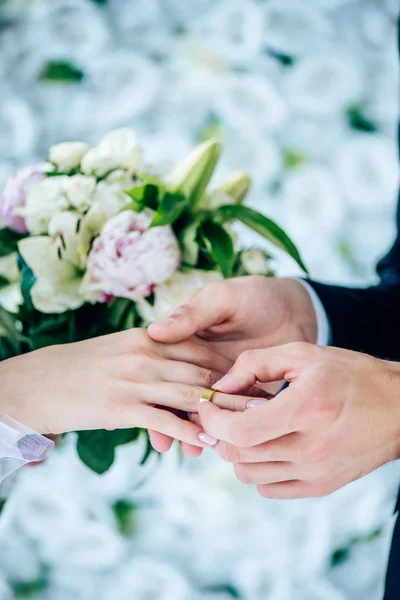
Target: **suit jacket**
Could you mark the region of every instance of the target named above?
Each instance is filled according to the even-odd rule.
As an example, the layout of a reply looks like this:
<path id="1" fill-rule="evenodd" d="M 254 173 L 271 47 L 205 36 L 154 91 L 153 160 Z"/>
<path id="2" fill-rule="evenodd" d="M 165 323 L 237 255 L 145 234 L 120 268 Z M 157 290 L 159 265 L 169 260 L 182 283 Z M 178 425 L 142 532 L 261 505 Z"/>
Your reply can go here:
<path id="1" fill-rule="evenodd" d="M 390 251 L 378 264 L 377 269 L 380 280 L 379 284 L 365 289 L 332 286 L 310 281 L 323 303 L 331 325 L 331 339 L 333 345 L 366 353 L 380 358 L 400 361 L 400 197 L 397 209 L 397 237 Z M 400 600 L 400 519 L 398 518 L 395 527 L 386 580 L 385 600 Z M 395 509 L 400 508 L 400 494 Z M 400 21 L 399 23 L 399 49 L 400 47 Z M 400 401 L 400 384 L 399 386 L 399 403 Z M 399 145 L 400 143 L 400 127 L 399 129 Z"/>

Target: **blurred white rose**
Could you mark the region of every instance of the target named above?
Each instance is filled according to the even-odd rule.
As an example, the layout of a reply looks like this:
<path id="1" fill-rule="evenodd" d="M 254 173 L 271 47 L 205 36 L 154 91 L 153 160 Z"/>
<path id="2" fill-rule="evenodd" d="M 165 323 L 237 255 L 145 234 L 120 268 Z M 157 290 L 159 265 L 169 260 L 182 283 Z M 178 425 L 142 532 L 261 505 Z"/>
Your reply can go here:
<path id="1" fill-rule="evenodd" d="M 47 3 L 35 2 L 31 11 L 33 18 L 34 30 L 38 37 L 37 43 L 40 43 L 39 35 L 45 36 L 48 42 L 56 52 L 73 52 L 80 56 L 96 55 L 109 39 L 110 34 L 100 13 L 92 3 L 78 0 L 60 0 L 56 3 Z"/>
<path id="2" fill-rule="evenodd" d="M 7 88 L 2 81 L 2 91 L 0 101 L 0 156 L 13 157 L 18 157 L 26 155 L 34 151 L 38 133 L 37 128 L 37 122 L 32 112 L 30 105 L 12 92 L 8 92 Z"/>
<path id="3" fill-rule="evenodd" d="M 274 85 L 263 77 L 252 74 L 246 74 L 234 75 L 230 74 L 225 77 L 220 77 L 219 86 L 219 91 L 214 100 L 217 113 L 223 115 L 224 120 L 233 125 L 238 124 L 244 127 L 251 126 L 256 122 L 259 128 L 268 132 L 279 130 L 285 122 L 288 112 L 286 101 Z"/>
<path id="4" fill-rule="evenodd" d="M 92 94 L 91 101 L 91 114 L 87 116 L 91 118 L 92 130 L 106 131 L 113 127 L 119 126 L 153 108 L 161 88 L 162 81 L 161 77 L 162 73 L 158 66 L 152 61 L 137 52 L 121 50 L 106 52 L 93 58 L 85 63 Z"/>
<path id="5" fill-rule="evenodd" d="M 68 172 L 76 168 L 80 165 L 82 159 L 90 147 L 86 143 L 80 142 L 65 142 L 51 146 L 49 156 L 51 162 L 54 163 L 59 171 Z"/>
<path id="6" fill-rule="evenodd" d="M 91 206 L 96 185 L 96 181 L 94 177 L 90 177 L 77 174 L 69 177 L 64 182 L 65 184 L 64 193 L 70 204 L 80 212 L 85 213 L 89 208 Z"/>
<path id="7" fill-rule="evenodd" d="M 337 169 L 340 185 L 348 201 L 353 207 L 366 213 L 377 213 L 382 215 L 382 211 L 389 211 L 392 216 L 395 206 L 399 178 L 397 150 L 394 143 L 389 139 L 379 135 L 367 136 L 361 134 L 352 136 L 342 147 L 337 158 Z"/>
<path id="8" fill-rule="evenodd" d="M 336 111 L 340 111 L 352 104 L 359 102 L 363 99 L 364 89 L 363 65 L 347 54 L 325 54 L 320 54 L 306 58 L 294 66 L 287 82 L 287 90 L 289 100 L 296 110 L 315 116 L 324 116 Z"/>
<path id="9" fill-rule="evenodd" d="M 341 194 L 336 181 L 329 170 L 321 167 L 307 167 L 295 169 L 287 174 L 282 189 L 283 204 L 282 209 L 285 216 L 285 225 L 291 234 L 305 245 L 310 234 L 311 228 L 318 230 L 323 238 L 327 236 L 335 236 L 342 224 L 344 217 L 344 208 Z"/>
<path id="10" fill-rule="evenodd" d="M 207 52 L 218 56 L 226 60 L 236 62 L 245 62 L 257 55 L 262 47 L 263 37 L 263 26 L 261 9 L 254 0 L 232 0 L 228 2 L 216 3 L 213 11 L 207 13 L 202 17 L 196 19 L 190 29 L 191 35 L 207 48 Z"/>
<path id="11" fill-rule="evenodd" d="M 265 17 L 265 26 L 264 35 L 265 43 L 274 50 L 296 55 L 300 53 L 304 53 L 324 45 L 328 42 L 332 35 L 332 24 L 318 8 L 305 3 L 300 3 L 296 0 L 271 0 L 265 7 L 264 11 Z"/>
<path id="12" fill-rule="evenodd" d="M 98 176 L 103 176 L 110 171 L 117 169 L 125 169 L 130 172 L 141 170 L 143 168 L 142 161 L 142 153 L 141 149 L 138 145 L 136 135 L 131 129 L 123 128 L 111 132 L 105 135 L 96 146 L 88 151 L 83 158 L 81 167 L 84 174 L 95 174 Z"/>
<path id="13" fill-rule="evenodd" d="M 163 284 L 155 286 L 154 291 L 154 303 L 150 304 L 147 300 L 142 299 L 137 302 L 137 308 L 140 315 L 146 324 L 156 321 L 164 317 L 186 297 L 196 290 L 218 281 L 222 280 L 222 276 L 219 272 L 190 269 L 188 270 L 178 271 L 167 281 Z"/>
<path id="14" fill-rule="evenodd" d="M 68 533 L 65 535 L 51 536 L 43 550 L 43 558 L 51 564 L 61 565 L 65 568 L 96 571 L 100 571 L 107 568 L 115 567 L 121 563 L 126 552 L 126 542 L 116 531 L 103 522 L 88 518 L 84 519 L 79 517 L 74 521 L 69 523 Z"/>
<path id="15" fill-rule="evenodd" d="M 148 600 L 152 598 L 159 600 L 187 600 L 192 597 L 193 593 L 185 579 L 177 569 L 172 565 L 157 559 L 149 557 L 134 558 L 130 563 L 126 563 L 123 568 L 119 572 L 116 580 L 111 580 L 108 585 L 102 598 L 104 600 L 114 597 L 120 600 Z"/>
<path id="16" fill-rule="evenodd" d="M 100 181 L 96 186 L 93 198 L 93 202 L 86 216 L 86 222 L 87 226 L 92 232 L 94 236 L 99 234 L 109 219 L 119 214 L 122 209 L 129 204 L 130 198 L 125 194 L 123 190 L 133 188 L 133 184 L 126 187 L 122 186 L 118 183 L 108 183 L 108 181 Z"/>
<path id="17" fill-rule="evenodd" d="M 272 274 L 271 265 L 271 261 L 270 257 L 267 253 L 260 249 L 256 248 L 251 248 L 240 253 L 240 261 L 241 265 L 245 272 L 249 275 L 265 275 Z"/>

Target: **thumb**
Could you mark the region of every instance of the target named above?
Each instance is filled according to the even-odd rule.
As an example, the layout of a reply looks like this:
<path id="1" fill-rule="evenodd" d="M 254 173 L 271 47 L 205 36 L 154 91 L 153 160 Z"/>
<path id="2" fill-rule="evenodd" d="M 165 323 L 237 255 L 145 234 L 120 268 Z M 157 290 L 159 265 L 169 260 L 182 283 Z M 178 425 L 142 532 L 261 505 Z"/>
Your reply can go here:
<path id="1" fill-rule="evenodd" d="M 314 360 L 315 352 L 318 352 L 318 347 L 302 342 L 297 342 L 266 349 L 246 351 L 240 355 L 233 366 L 224 377 L 214 385 L 213 389 L 225 393 L 234 394 L 249 388 L 257 383 L 264 383 L 278 381 L 283 379 L 290 382 L 295 381 Z"/>
<path id="2" fill-rule="evenodd" d="M 166 343 L 174 343 L 183 341 L 189 338 L 193 335 L 222 322 L 226 319 L 229 314 L 224 285 L 219 284 L 215 284 L 201 289 L 190 296 L 183 303 L 179 305 L 164 319 L 153 323 L 148 327 L 148 333 L 151 338 L 156 341 Z"/>

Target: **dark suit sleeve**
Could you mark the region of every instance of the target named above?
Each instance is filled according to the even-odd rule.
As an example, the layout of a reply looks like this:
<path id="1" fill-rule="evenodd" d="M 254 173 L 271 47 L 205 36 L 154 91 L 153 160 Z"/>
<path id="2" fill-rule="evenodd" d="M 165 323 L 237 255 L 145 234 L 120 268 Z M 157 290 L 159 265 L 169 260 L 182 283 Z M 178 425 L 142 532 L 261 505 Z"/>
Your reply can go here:
<path id="1" fill-rule="evenodd" d="M 380 277 L 380 284 L 364 289 L 333 286 L 311 281 L 308 282 L 313 287 L 324 305 L 331 327 L 331 343 L 335 346 L 363 352 L 382 358 L 400 361 L 400 209 L 398 204 L 397 217 L 398 236 L 391 250 L 379 264 L 377 270 Z"/>

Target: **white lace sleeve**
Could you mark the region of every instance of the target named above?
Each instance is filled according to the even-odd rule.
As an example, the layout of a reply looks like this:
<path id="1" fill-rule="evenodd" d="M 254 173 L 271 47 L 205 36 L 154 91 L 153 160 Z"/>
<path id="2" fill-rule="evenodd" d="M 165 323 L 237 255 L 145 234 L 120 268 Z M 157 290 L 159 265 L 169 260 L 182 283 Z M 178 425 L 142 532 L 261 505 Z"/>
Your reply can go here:
<path id="1" fill-rule="evenodd" d="M 17 469 L 26 464 L 32 462 L 38 462 L 45 459 L 54 446 L 54 442 L 24 426 L 0 411 L 0 483 L 9 475 Z"/>

